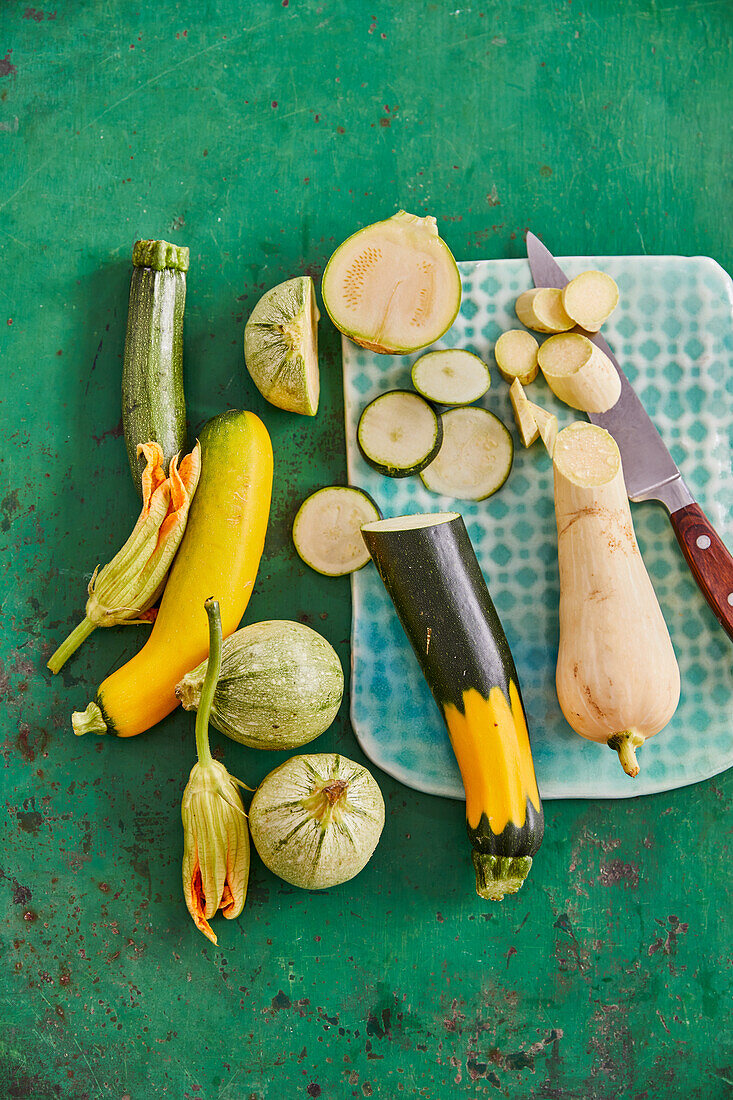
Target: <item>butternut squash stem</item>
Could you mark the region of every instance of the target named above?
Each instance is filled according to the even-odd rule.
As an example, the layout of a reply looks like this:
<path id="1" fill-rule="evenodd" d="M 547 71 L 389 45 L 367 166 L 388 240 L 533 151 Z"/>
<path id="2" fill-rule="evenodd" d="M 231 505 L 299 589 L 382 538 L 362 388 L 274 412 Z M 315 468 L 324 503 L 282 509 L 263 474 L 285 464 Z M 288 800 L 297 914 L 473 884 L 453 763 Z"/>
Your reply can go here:
<path id="1" fill-rule="evenodd" d="M 487 900 L 501 901 L 506 894 L 516 893 L 521 888 L 532 864 L 532 857 L 528 856 L 504 857 L 474 850 L 472 854 L 476 878 L 476 889 L 479 896 Z"/>
<path id="2" fill-rule="evenodd" d="M 223 641 L 220 609 L 218 601 L 210 596 L 204 604 L 209 620 L 209 654 L 207 668 L 201 690 L 201 695 L 196 716 L 195 731 L 197 755 L 199 763 L 204 766 L 209 766 L 212 762 L 209 740 L 209 719 L 216 687 L 221 672 L 222 658 L 222 645 Z"/>
<path id="3" fill-rule="evenodd" d="M 634 730 L 628 730 L 611 736 L 607 743 L 610 748 L 617 752 L 622 766 L 627 775 L 634 778 L 638 775 L 640 769 L 636 756 L 636 749 L 644 743 L 645 739 L 642 734 Z"/>
<path id="4" fill-rule="evenodd" d="M 58 673 L 65 663 L 90 635 L 96 628 L 96 624 L 86 618 L 81 622 L 75 628 L 61 644 L 47 662 L 47 666 L 54 675 Z"/>

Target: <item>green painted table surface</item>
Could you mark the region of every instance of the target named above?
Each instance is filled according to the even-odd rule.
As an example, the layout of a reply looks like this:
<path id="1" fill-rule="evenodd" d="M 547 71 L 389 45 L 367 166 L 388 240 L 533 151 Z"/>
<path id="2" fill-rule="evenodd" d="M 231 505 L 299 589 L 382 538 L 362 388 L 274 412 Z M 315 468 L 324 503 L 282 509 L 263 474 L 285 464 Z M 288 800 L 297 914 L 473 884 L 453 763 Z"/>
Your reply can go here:
<path id="1" fill-rule="evenodd" d="M 300 271 L 319 275 L 334 246 L 357 227 L 403 208 L 433 215 L 457 258 L 520 256 L 529 224 L 557 254 L 707 253 L 731 270 L 730 123 L 732 15 L 730 3 L 654 0 L 446 3 L 206 0 L 149 6 L 118 0 L 83 5 L 54 0 L 39 8 L 5 0 L 0 7 L 0 188 L 2 399 L 3 804 L 0 1098 L 235 1100 L 368 1097 L 719 1098 L 731 1095 L 729 871 L 730 775 L 645 800 L 549 802 L 545 843 L 522 893 L 493 907 L 475 896 L 461 803 L 416 794 L 379 773 L 388 813 L 383 839 L 365 872 L 343 887 L 321 894 L 290 889 L 254 859 L 247 906 L 237 923 L 217 922 L 218 950 L 196 932 L 181 901 L 179 800 L 193 757 L 192 721 L 180 712 L 134 742 L 72 737 L 68 717 L 109 670 L 137 648 L 141 627 L 97 633 L 56 681 L 43 668 L 52 648 L 80 615 L 88 574 L 125 537 L 138 511 L 121 438 L 119 387 L 132 243 L 138 237 L 166 237 L 192 248 L 184 356 L 191 432 L 223 407 L 250 407 L 265 419 L 276 449 L 275 491 L 265 555 L 246 621 L 280 616 L 309 622 L 333 642 L 348 670 L 349 583 L 311 574 L 295 556 L 288 534 L 296 506 L 311 489 L 345 478 L 339 339 L 327 320 L 321 324 L 322 406 L 315 421 L 283 413 L 263 403 L 245 372 L 241 347 L 244 319 L 263 290 Z M 254 786 L 279 759 L 213 738 L 231 770 Z M 345 703 L 333 728 L 312 747 L 360 758 Z"/>

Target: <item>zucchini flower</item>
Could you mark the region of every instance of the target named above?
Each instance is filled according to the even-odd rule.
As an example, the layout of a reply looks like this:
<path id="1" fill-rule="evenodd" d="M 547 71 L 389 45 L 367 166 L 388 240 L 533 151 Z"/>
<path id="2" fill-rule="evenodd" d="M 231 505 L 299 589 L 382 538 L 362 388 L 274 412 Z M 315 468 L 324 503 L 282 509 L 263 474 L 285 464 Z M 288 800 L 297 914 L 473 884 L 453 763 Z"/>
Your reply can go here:
<path id="1" fill-rule="evenodd" d="M 185 530 L 189 509 L 198 481 L 201 467 L 200 446 L 198 442 L 192 452 L 184 457 L 179 466 L 177 456 L 171 460 L 168 477 L 164 474 L 162 449 L 156 442 L 138 445 L 138 453 L 144 454 L 147 463 L 142 475 L 143 507 L 139 518 L 128 540 L 109 564 L 95 570 L 89 583 L 85 617 L 50 658 L 47 666 L 55 675 L 95 628 L 153 621 L 157 612 L 151 609 L 161 594 L 168 571 Z"/>
<path id="2" fill-rule="evenodd" d="M 198 929 L 214 943 L 219 941 L 208 922 L 220 908 L 224 918 L 235 919 L 242 911 L 246 898 L 250 861 L 249 830 L 239 790 L 244 784 L 230 775 L 224 765 L 212 759 L 209 743 L 209 718 L 215 689 L 221 669 L 222 635 L 219 603 L 211 597 L 204 603 L 209 619 L 210 653 L 195 725 L 198 761 L 192 769 L 182 800 L 182 818 L 184 833 L 184 850 L 182 876 L 184 896 L 188 910 Z"/>

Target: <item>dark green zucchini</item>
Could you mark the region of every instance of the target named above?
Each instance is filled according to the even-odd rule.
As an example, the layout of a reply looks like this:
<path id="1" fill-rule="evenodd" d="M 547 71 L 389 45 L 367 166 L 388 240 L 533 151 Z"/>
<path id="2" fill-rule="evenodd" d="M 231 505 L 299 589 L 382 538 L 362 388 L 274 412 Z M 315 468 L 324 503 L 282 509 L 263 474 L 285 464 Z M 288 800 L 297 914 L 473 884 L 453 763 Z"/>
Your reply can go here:
<path id="1" fill-rule="evenodd" d="M 189 249 L 162 241 L 136 241 L 133 250 L 133 263 L 122 377 L 122 418 L 129 463 L 138 492 L 142 497 L 141 478 L 145 463 L 137 454 L 138 444 L 154 441 L 163 449 L 166 471 L 172 457 L 183 449 L 186 441 L 186 419 L 182 369 L 183 327 L 186 292 L 186 274 L 189 264 Z"/>
<path id="2" fill-rule="evenodd" d="M 493 901 L 520 889 L 543 838 L 544 823 L 517 674 L 507 641 L 460 514 L 452 512 L 402 517 L 367 523 L 361 533 L 395 607 L 447 726 L 465 788 L 467 829 L 473 852 L 477 893 Z"/>

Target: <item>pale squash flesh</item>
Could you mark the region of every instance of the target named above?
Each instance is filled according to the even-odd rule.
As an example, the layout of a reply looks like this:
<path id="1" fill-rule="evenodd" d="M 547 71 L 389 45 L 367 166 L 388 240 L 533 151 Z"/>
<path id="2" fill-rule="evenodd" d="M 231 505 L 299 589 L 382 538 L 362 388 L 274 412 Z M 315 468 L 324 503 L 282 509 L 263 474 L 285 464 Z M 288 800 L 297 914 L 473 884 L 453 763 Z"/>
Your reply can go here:
<path id="1" fill-rule="evenodd" d="M 587 739 L 607 744 L 618 752 L 624 770 L 633 777 L 639 773 L 635 750 L 667 725 L 676 710 L 680 692 L 679 670 L 666 624 L 637 545 L 617 445 L 604 429 L 587 423 L 574 423 L 558 434 L 553 453 L 554 481 L 560 579 L 560 641 L 556 673 L 557 694 L 564 717 L 576 732 Z"/>

